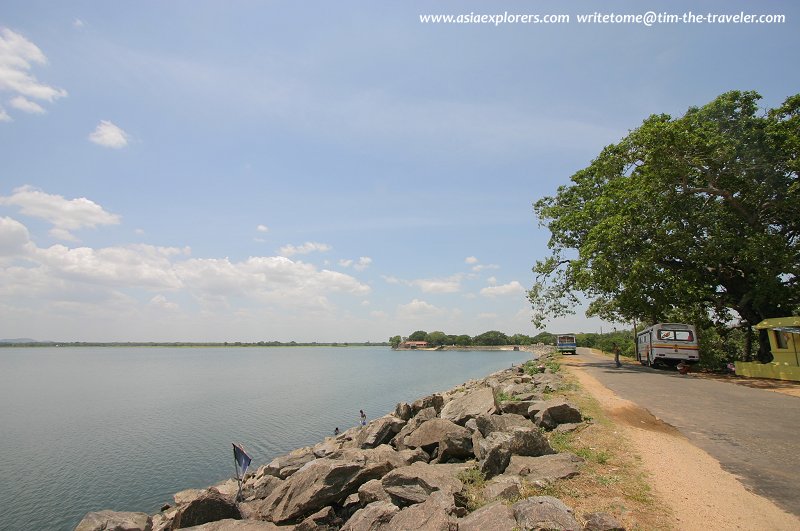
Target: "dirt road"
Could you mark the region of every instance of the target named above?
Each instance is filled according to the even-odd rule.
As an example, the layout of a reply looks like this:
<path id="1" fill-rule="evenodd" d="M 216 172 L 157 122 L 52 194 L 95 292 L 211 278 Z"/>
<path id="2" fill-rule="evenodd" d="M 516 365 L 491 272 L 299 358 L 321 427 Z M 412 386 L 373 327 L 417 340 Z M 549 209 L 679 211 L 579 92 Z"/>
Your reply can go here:
<path id="1" fill-rule="evenodd" d="M 800 488 L 800 475 L 798 471 L 798 435 L 800 431 L 800 399 L 775 393 L 691 377 L 680 377 L 676 373 L 643 368 L 632 363 L 616 370 L 610 358 L 579 349 L 579 356 L 565 357 L 564 361 L 616 422 L 624 426 L 633 451 L 642 456 L 642 463 L 650 473 L 653 486 L 664 501 L 671 506 L 676 516 L 675 529 L 721 529 L 800 529 L 800 503 L 796 495 Z"/>

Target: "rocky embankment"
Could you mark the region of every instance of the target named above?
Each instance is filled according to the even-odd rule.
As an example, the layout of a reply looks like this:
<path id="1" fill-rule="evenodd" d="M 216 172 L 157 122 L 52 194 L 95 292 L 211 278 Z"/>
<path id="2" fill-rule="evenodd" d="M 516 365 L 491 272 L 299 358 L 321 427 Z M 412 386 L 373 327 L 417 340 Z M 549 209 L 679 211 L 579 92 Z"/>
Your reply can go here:
<path id="1" fill-rule="evenodd" d="M 103 511 L 86 514 L 75 531 L 125 530 L 160 531 L 183 529 L 210 531 L 236 530 L 311 531 L 391 531 L 434 530 L 450 531 L 513 530 L 614 530 L 623 528 L 610 514 L 598 513 L 579 515 L 559 499 L 548 496 L 524 497 L 536 487 L 579 474 L 583 459 L 570 453 L 556 453 L 548 442 L 547 430 L 569 431 L 579 428 L 584 421 L 579 410 L 562 399 L 543 400 L 545 393 L 559 389 L 561 376 L 547 367 L 549 352 L 538 359 L 409 403 L 399 403 L 394 412 L 320 442 L 279 457 L 246 476 L 243 487 L 244 501 L 236 502 L 237 484 L 233 479 L 210 488 L 181 491 L 157 514 Z"/>

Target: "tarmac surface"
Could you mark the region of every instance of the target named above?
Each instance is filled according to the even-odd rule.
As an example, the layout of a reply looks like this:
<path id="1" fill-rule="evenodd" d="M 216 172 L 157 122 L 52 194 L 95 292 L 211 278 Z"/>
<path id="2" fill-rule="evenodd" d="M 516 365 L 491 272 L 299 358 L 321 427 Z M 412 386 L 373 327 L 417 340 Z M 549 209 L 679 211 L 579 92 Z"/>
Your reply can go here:
<path id="1" fill-rule="evenodd" d="M 660 421 L 679 431 L 694 444 L 719 461 L 722 468 L 733 474 L 751 491 L 769 499 L 788 512 L 800 517 L 800 398 L 789 393 L 775 392 L 774 386 L 731 385 L 734 380 L 693 375 L 679 375 L 675 369 L 648 368 L 627 360 L 620 369 L 614 366 L 613 357 L 579 347 L 575 360 L 591 375 L 619 396 L 645 408 Z M 647 452 L 647 448 L 638 448 L 639 453 Z M 571 356 L 565 356 L 565 361 L 569 363 Z"/>

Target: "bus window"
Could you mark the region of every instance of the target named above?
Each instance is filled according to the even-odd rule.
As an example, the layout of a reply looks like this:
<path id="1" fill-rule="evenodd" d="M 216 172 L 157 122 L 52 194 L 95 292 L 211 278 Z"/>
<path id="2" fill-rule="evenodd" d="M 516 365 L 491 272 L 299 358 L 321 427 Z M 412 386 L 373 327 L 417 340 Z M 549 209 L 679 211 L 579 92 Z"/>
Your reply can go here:
<path id="1" fill-rule="evenodd" d="M 689 341 L 693 341 L 693 335 L 691 331 L 687 330 L 659 330 L 658 335 L 659 339 L 664 340 Z"/>

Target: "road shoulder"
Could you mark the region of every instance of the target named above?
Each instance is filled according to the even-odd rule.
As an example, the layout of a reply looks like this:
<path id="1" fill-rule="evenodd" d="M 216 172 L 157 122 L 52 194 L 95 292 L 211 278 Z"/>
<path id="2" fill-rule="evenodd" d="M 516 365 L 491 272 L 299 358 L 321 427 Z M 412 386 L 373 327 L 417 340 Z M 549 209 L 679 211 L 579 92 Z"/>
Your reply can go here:
<path id="1" fill-rule="evenodd" d="M 597 400 L 603 410 L 620 426 L 634 450 L 640 457 L 656 495 L 669 506 L 674 516 L 674 528 L 682 530 L 703 530 L 758 529 L 791 530 L 800 529 L 800 519 L 782 510 L 769 500 L 751 493 L 731 474 L 723 470 L 718 461 L 692 444 L 678 430 L 654 417 L 646 410 L 629 401 L 622 399 L 589 374 L 576 358 L 563 358 L 562 363 L 578 380 L 583 388 Z"/>

